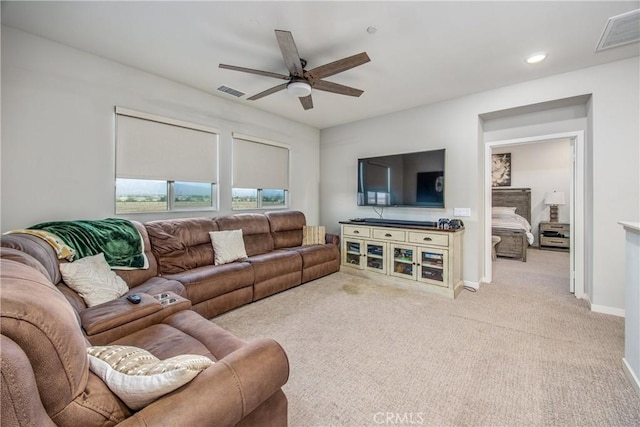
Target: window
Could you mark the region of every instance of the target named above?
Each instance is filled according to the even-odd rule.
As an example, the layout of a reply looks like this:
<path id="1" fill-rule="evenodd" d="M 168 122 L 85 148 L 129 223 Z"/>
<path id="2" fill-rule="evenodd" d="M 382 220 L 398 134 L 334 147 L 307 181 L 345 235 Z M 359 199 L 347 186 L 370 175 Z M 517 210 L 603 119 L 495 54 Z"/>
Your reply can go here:
<path id="1" fill-rule="evenodd" d="M 218 142 L 217 131 L 199 125 L 195 125 L 128 110 L 116 107 L 116 213 L 217 209 L 217 182 Z"/>
<path id="2" fill-rule="evenodd" d="M 245 209 L 261 209 L 286 208 L 288 204 L 289 172 L 289 147 L 284 145 L 244 135 L 234 134 L 233 147 L 233 172 L 232 209 L 236 210 Z"/>

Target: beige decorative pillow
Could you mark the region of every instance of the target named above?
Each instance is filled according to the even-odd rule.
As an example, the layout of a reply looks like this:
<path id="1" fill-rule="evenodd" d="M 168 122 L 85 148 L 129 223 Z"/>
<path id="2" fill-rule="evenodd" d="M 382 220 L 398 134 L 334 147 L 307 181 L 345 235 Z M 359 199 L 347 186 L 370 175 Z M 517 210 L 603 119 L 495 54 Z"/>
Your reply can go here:
<path id="1" fill-rule="evenodd" d="M 114 393 L 130 408 L 134 410 L 140 409 L 155 400 L 187 383 L 197 376 L 200 372 L 215 363 L 205 356 L 193 355 L 180 355 L 164 360 L 160 360 L 144 349 L 131 346 L 115 346 L 94 346 L 87 349 L 90 365 L 90 370 L 100 377 Z"/>
<path id="2" fill-rule="evenodd" d="M 104 257 L 103 253 L 82 258 L 70 263 L 61 263 L 59 266 L 61 274 L 65 283 L 82 297 L 87 305 L 91 307 L 117 298 L 129 291 L 129 287 L 124 280 L 111 270 Z"/>
<path id="3" fill-rule="evenodd" d="M 302 246 L 310 245 L 325 244 L 325 226 L 303 226 L 303 239 Z"/>
<path id="4" fill-rule="evenodd" d="M 248 257 L 245 249 L 242 231 L 241 229 L 237 230 L 209 232 L 214 251 L 214 264 L 219 265 L 228 263 Z"/>

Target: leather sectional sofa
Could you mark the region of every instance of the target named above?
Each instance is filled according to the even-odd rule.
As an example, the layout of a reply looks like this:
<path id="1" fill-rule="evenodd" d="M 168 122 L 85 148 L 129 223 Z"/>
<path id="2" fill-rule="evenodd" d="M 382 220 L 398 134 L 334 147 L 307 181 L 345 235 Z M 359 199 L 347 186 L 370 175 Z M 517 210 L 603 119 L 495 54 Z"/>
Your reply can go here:
<path id="1" fill-rule="evenodd" d="M 57 257 L 48 242 L 27 234 L 10 234 L 2 237 L 0 251 L 1 299 L 2 425 L 242 425 L 281 426 L 287 424 L 287 400 L 281 389 L 288 379 L 289 367 L 285 351 L 273 340 L 242 341 L 207 319 L 229 310 L 339 270 L 338 236 L 327 235 L 325 244 L 302 246 L 304 216 L 301 212 L 279 211 L 262 214 L 240 214 L 223 217 L 134 222 L 143 239 L 150 268 L 143 270 L 117 270 L 118 274 L 141 299 L 140 304 L 132 304 L 124 297 L 91 307 L 62 280 Z M 138 410 L 128 408 L 89 367 L 86 347 L 99 345 L 127 345 L 149 350 L 156 358 L 165 359 L 184 354 L 203 355 L 216 362 L 185 385 Z M 214 265 L 214 255 L 209 232 L 242 229 L 247 258 L 224 265 Z"/>

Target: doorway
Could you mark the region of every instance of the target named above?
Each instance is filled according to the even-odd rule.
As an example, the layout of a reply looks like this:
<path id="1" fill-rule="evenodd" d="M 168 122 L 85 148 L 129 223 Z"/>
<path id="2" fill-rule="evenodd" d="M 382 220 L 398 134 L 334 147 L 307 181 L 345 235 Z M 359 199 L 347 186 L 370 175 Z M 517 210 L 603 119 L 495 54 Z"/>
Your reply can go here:
<path id="1" fill-rule="evenodd" d="M 585 165 L 584 152 L 584 131 L 579 131 L 489 142 L 484 143 L 484 204 L 485 208 L 484 217 L 484 269 L 483 274 L 484 280 L 489 284 L 492 280 L 491 237 L 491 193 L 492 189 L 491 170 L 491 155 L 494 149 L 518 145 L 539 143 L 562 139 L 568 139 L 571 147 L 571 165 L 569 197 L 570 203 L 569 222 L 571 227 L 570 238 L 570 244 L 569 291 L 575 294 L 576 298 L 584 298 L 584 257 L 584 169 Z"/>

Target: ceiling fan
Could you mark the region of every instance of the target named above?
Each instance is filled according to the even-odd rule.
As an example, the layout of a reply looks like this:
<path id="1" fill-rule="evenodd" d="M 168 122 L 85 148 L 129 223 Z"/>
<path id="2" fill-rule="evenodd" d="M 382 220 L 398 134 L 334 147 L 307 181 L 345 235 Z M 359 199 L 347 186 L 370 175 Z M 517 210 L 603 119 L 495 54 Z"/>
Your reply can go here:
<path id="1" fill-rule="evenodd" d="M 309 70 L 305 70 L 308 61 L 299 57 L 298 51 L 291 32 L 280 30 L 275 30 L 276 37 L 285 63 L 289 72 L 289 76 L 282 74 L 223 64 L 219 64 L 220 68 L 238 71 L 286 80 L 286 82 L 249 97 L 248 100 L 256 100 L 285 89 L 299 98 L 305 111 L 314 107 L 311 95 L 311 88 L 323 91 L 350 96 L 359 97 L 364 91 L 355 88 L 323 80 L 325 78 L 361 65 L 370 61 L 366 52 L 359 53 Z"/>

